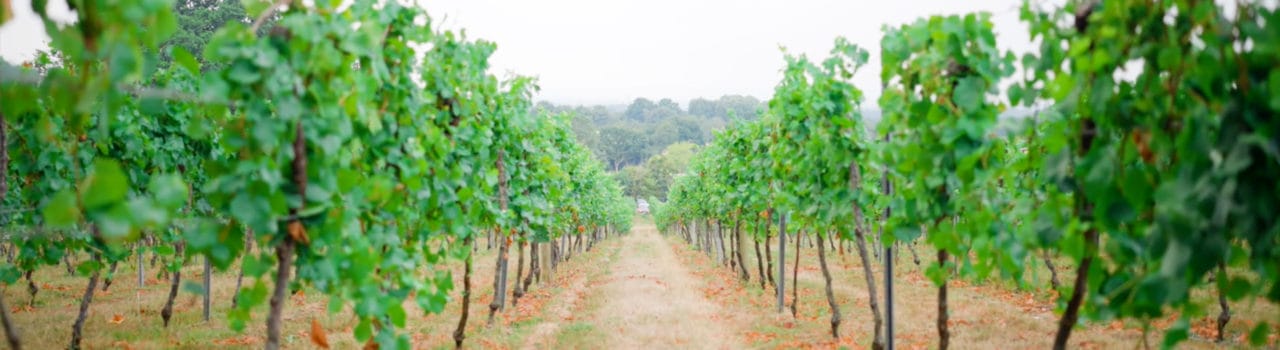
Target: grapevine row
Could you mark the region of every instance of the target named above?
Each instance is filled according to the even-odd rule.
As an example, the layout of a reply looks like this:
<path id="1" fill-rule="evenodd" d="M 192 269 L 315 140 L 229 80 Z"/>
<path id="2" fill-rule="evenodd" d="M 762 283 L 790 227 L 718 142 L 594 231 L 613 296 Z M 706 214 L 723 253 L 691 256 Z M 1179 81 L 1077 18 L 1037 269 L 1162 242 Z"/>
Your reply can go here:
<path id="1" fill-rule="evenodd" d="M 1 155 L 4 215 L 5 246 L 18 253 L 0 265 L 0 282 L 13 286 L 25 275 L 34 301 L 38 290 L 30 272 L 80 256 L 90 257 L 75 268 L 89 278 L 69 347 L 80 348 L 86 314 L 100 278 L 110 283 L 117 264 L 149 253 L 162 258 L 172 273 L 172 287 L 162 315 L 167 326 L 185 261 L 203 255 L 208 268 L 235 269 L 251 280 L 237 290 L 229 316 L 233 328 L 243 329 L 253 310 L 268 303 L 266 348 L 279 348 L 282 310 L 290 290 L 314 288 L 331 297 L 330 313 L 349 307 L 360 321 L 353 329 L 356 340 L 393 348 L 409 348 L 404 302 L 412 299 L 427 313 L 442 313 L 454 281 L 443 264 L 450 260 L 466 261 L 464 304 L 470 304 L 471 261 L 476 237 L 492 233 L 502 242 L 490 319 L 506 304 L 508 248 L 529 246 L 548 245 L 558 261 L 604 237 L 629 230 L 631 213 L 620 187 L 573 137 L 567 116 L 545 114 L 532 108 L 535 81 L 526 77 L 496 78 L 487 71 L 494 45 L 435 28 L 424 10 L 394 2 L 358 1 L 340 8 L 338 3 L 249 2 L 250 23 L 229 22 L 212 40 L 202 55 L 221 68 L 208 70 L 180 47 L 168 48 L 176 64 L 157 68 L 156 51 L 177 26 L 169 1 L 70 1 L 78 22 L 60 28 L 38 8 L 52 39 L 51 52 L 22 67 L 0 65 Z M 19 348 L 18 333 L 5 315 L 10 345 Z M 454 338 L 461 347 L 466 323 L 465 310 Z M 517 299 L 531 283 L 527 277 L 512 294 Z M 276 23 L 268 31 L 259 28 L 269 17 Z M 525 272 L 518 262 L 516 282 Z"/>
<path id="2" fill-rule="evenodd" d="M 871 128 L 861 118 L 862 92 L 850 82 L 869 54 L 842 39 L 822 62 L 791 55 L 763 119 L 731 126 L 694 160 L 689 173 L 672 184 L 668 202 L 655 209 L 659 227 L 713 254 L 721 254 L 722 232 L 708 228 L 734 223 L 729 239 L 750 239 L 767 247 L 775 236 L 783 253 L 788 234 L 816 239 L 831 309 L 833 337 L 841 320 L 821 242 L 834 236 L 858 246 L 871 296 L 875 348 L 885 347 L 885 331 L 864 244 L 928 243 L 938 254 L 925 273 L 938 287 L 938 347 L 949 347 L 947 280 L 956 277 L 978 280 L 1007 279 L 1026 286 L 1029 271 L 1061 255 L 1075 270 L 1069 284 L 1051 286 L 1062 295 L 1055 348 L 1066 348 L 1071 331 L 1083 320 L 1135 319 L 1147 323 L 1174 313 L 1180 320 L 1166 331 L 1166 347 L 1188 338 L 1189 321 L 1212 311 L 1189 297 L 1194 289 L 1212 289 L 1218 294 L 1218 340 L 1230 318 L 1229 301 L 1261 299 L 1280 302 L 1280 225 L 1274 213 L 1280 206 L 1280 188 L 1274 180 L 1280 173 L 1280 99 L 1277 10 L 1245 1 L 1226 8 L 1214 2 L 1072 1 L 1059 8 L 1025 2 L 1019 14 L 1039 47 L 1021 57 L 999 50 L 989 13 L 934 16 L 899 26 L 886 26 L 880 47 L 883 120 Z M 779 312 L 783 306 L 786 268 L 780 252 L 776 282 Z M 1254 345 L 1264 344 L 1271 326 L 1262 321 L 1248 335 Z M 1011 107 L 1033 108 L 1037 113 L 1024 119 L 1001 117 Z M 750 272 L 739 258 L 726 262 L 747 280 Z M 761 285 L 774 276 L 760 267 Z"/>

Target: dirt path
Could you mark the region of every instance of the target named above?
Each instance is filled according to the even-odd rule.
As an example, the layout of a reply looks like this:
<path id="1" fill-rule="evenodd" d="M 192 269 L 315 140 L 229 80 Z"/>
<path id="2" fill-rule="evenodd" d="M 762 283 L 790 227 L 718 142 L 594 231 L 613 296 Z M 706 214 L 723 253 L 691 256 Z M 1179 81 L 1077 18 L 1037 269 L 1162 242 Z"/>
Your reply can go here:
<path id="1" fill-rule="evenodd" d="M 605 348 L 613 349 L 668 348 L 708 349 L 743 348 L 737 331 L 725 322 L 719 306 L 701 294 L 703 281 L 690 273 L 675 255 L 671 247 L 652 225 L 636 226 L 631 233 L 623 238 L 623 249 L 605 281 L 588 305 L 600 305 L 589 317 L 598 330 L 605 335 Z"/>
<path id="2" fill-rule="evenodd" d="M 574 310 L 578 308 L 582 296 L 585 292 L 587 284 L 587 279 L 583 271 L 566 269 L 565 273 L 570 275 L 566 276 L 570 281 L 564 292 L 560 293 L 560 301 L 550 306 L 546 313 L 547 317 L 545 321 L 537 324 L 521 348 L 526 349 L 544 349 L 553 346 L 555 340 L 554 336 L 561 328 L 563 323 L 572 319 Z"/>

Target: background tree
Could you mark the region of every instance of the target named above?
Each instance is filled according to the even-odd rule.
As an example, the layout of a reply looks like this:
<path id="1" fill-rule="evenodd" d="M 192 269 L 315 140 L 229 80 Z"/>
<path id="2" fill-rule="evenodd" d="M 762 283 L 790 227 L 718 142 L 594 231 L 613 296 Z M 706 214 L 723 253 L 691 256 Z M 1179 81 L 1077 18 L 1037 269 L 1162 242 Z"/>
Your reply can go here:
<path id="1" fill-rule="evenodd" d="M 205 0 L 179 0 L 174 4 L 173 13 L 177 17 L 178 29 L 169 39 L 162 44 L 159 53 L 160 67 L 168 67 L 174 59 L 170 47 L 180 47 L 193 55 L 201 65 L 203 71 L 208 71 L 222 67 L 222 63 L 208 61 L 203 54 L 204 49 L 216 32 L 230 22 L 238 22 L 248 25 L 251 20 L 247 14 L 241 1 Z M 272 15 L 258 30 L 258 35 L 262 36 L 273 26 L 276 19 Z"/>
<path id="2" fill-rule="evenodd" d="M 612 170 L 616 171 L 626 164 L 636 164 L 642 161 L 646 157 L 645 149 L 647 145 L 647 136 L 637 131 L 631 129 L 616 127 L 610 127 L 601 130 L 600 137 L 602 155 L 604 155 L 609 166 Z"/>
<path id="3" fill-rule="evenodd" d="M 681 142 L 670 145 L 660 153 L 650 158 L 640 165 L 623 167 L 619 172 L 619 181 L 625 187 L 624 192 L 627 196 L 635 198 L 654 198 L 665 201 L 675 177 L 685 172 L 692 159 L 698 150 L 699 146 L 688 142 Z"/>
<path id="4" fill-rule="evenodd" d="M 760 110 L 765 107 L 762 101 L 752 96 L 736 95 L 725 95 L 716 100 L 709 100 L 701 98 L 694 99 L 689 102 L 689 114 L 706 118 L 711 118 L 728 119 L 731 115 L 738 118 L 746 120 L 755 120 L 759 118 Z"/>
<path id="5" fill-rule="evenodd" d="M 698 116 L 709 117 L 714 117 L 720 114 L 717 110 L 718 106 L 715 101 L 709 100 L 702 98 L 695 98 L 689 102 L 689 114 Z"/>
<path id="6" fill-rule="evenodd" d="M 574 113 L 571 122 L 571 128 L 578 141 L 594 151 L 600 149 L 600 132 L 595 123 L 591 121 L 590 116 L 583 114 Z"/>
<path id="7" fill-rule="evenodd" d="M 637 98 L 633 103 L 628 106 L 625 113 L 626 118 L 632 121 L 641 122 L 645 121 L 651 109 L 653 109 L 658 106 L 650 100 L 643 98 Z"/>
<path id="8" fill-rule="evenodd" d="M 666 122 L 672 123 L 676 128 L 677 136 L 678 140 L 700 145 L 705 144 L 707 140 L 705 132 L 702 125 L 694 118 L 687 115 L 682 117 L 674 118 Z"/>

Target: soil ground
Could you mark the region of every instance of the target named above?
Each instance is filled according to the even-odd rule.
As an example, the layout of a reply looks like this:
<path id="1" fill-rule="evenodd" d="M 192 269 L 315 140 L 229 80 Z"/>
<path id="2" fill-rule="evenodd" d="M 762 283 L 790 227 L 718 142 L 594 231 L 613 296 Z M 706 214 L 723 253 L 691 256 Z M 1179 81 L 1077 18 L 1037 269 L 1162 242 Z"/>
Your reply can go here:
<path id="1" fill-rule="evenodd" d="M 672 245 L 659 235 L 652 225 L 643 225 L 635 228 L 631 234 L 623 238 L 624 251 L 613 265 L 605 281 L 593 290 L 586 304 L 598 306 L 586 313 L 586 322 L 602 334 L 600 346 L 610 349 L 670 349 L 681 348 L 704 349 L 739 349 L 745 346 L 738 337 L 745 332 L 726 320 L 722 306 L 710 300 L 700 292 L 707 288 L 707 282 L 694 275 L 677 259 Z"/>
<path id="2" fill-rule="evenodd" d="M 482 239 L 475 257 L 472 306 L 465 347 L 486 349 L 610 349 L 871 348 L 872 328 L 865 277 L 854 249 L 828 251 L 835 295 L 843 318 L 839 340 L 830 337 L 830 317 L 815 249 L 810 242 L 801 248 L 798 317 L 776 312 L 776 299 L 771 284 L 761 288 L 754 250 L 746 253 L 751 280 L 743 282 L 731 269 L 675 236 L 660 235 L 651 223 L 640 221 L 629 234 L 607 240 L 561 264 L 552 276 L 535 284 L 516 306 L 508 304 L 493 325 L 487 325 L 496 249 L 486 249 Z M 148 265 L 143 286 L 137 284 L 136 263 L 120 264 L 111 291 L 96 294 L 85 331 L 88 349 L 260 348 L 265 334 L 265 305 L 256 311 L 244 332 L 231 331 L 226 317 L 235 283 L 235 270 L 213 273 L 212 320 L 202 321 L 200 297 L 185 286 L 176 303 L 175 317 L 169 328 L 162 327 L 159 313 L 170 285 Z M 957 348 L 1037 349 L 1050 347 L 1056 326 L 1054 295 L 1043 289 L 1021 289 L 1005 283 L 953 280 L 950 285 L 952 343 Z M 32 304 L 24 281 L 4 288 L 5 301 L 28 349 L 65 348 L 86 279 L 57 266 L 40 269 L 33 278 L 42 289 Z M 902 349 L 935 348 L 936 289 L 903 248 L 895 275 L 895 345 Z M 360 348 L 350 332 L 356 323 L 349 306 L 337 313 L 327 313 L 328 298 L 306 288 L 302 294 L 292 296 L 284 314 L 284 347 L 292 349 L 317 348 L 311 341 L 312 321 L 318 324 L 333 349 Z M 1247 332 L 1262 321 L 1272 324 L 1271 347 L 1278 343 L 1280 307 L 1270 302 L 1233 302 L 1234 316 L 1224 343 L 1211 342 L 1216 305 L 1192 320 L 1191 339 L 1181 344 L 1183 348 L 1245 348 Z M 451 301 L 442 314 L 426 314 L 411 301 L 404 305 L 411 316 L 405 331 L 418 349 L 452 349 L 452 333 L 459 317 L 463 266 L 458 260 L 437 267 L 453 275 L 455 288 L 450 294 Z M 1142 348 L 1143 337 L 1141 322 L 1091 322 L 1073 332 L 1071 348 Z M 1149 343 L 1158 348 L 1164 332 L 1177 318 L 1152 320 Z M 201 282 L 202 270 L 198 258 L 183 269 L 184 281 Z M 787 302 L 791 303 L 794 242 L 789 242 L 787 256 Z M 883 290 L 882 265 L 873 262 L 877 286 Z M 1212 301 L 1212 290 L 1193 294 L 1199 302 Z M 1070 283 L 1069 271 L 1060 264 L 1064 283 Z M 1048 280 L 1045 270 L 1028 278 Z M 921 258 L 932 256 L 932 251 L 919 250 Z M 515 277 L 514 248 L 510 276 Z M 770 248 L 776 260 L 776 238 Z M 246 287 L 260 282 L 246 278 Z"/>

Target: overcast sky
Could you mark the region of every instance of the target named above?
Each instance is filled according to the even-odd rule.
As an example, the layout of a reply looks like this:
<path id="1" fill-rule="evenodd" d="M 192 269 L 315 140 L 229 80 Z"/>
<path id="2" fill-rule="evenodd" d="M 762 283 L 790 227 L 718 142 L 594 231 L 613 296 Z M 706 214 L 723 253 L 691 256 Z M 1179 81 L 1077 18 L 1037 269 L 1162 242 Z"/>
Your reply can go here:
<path id="1" fill-rule="evenodd" d="M 831 49 L 835 36 L 843 36 L 871 52 L 871 64 L 855 78 L 857 86 L 869 94 L 868 102 L 879 96 L 878 55 L 882 26 L 903 24 L 925 15 L 991 11 L 1001 47 L 1025 52 L 1030 46 L 1025 27 L 1018 19 L 1019 0 L 900 0 L 878 1 L 795 0 L 783 1 L 725 0 L 627 0 L 623 1 L 569 0 L 534 1 L 444 0 L 427 3 L 429 13 L 448 28 L 465 28 L 469 36 L 494 41 L 499 46 L 491 62 L 499 73 L 507 71 L 539 77 L 542 98 L 555 102 L 590 103 L 627 103 L 637 97 L 673 98 L 684 107 L 692 97 L 717 97 L 724 94 L 748 94 L 767 100 L 780 78 L 784 62 L 779 47 L 820 59 Z"/>
<path id="2" fill-rule="evenodd" d="M 783 60 L 779 47 L 817 59 L 826 56 L 836 36 L 843 36 L 871 52 L 871 62 L 855 79 L 856 85 L 868 93 L 867 102 L 879 97 L 878 54 L 882 26 L 903 24 L 925 15 L 991 11 L 1000 47 L 1023 53 L 1031 48 L 1025 27 L 1018 19 L 1019 0 L 900 0 L 878 1 L 793 0 L 783 1 L 727 0 L 551 0 L 547 1 L 421 0 L 437 23 L 451 29 L 465 28 L 469 37 L 496 42 L 499 48 L 492 59 L 495 74 L 514 73 L 538 77 L 542 90 L 538 98 L 558 103 L 625 104 L 638 97 L 672 98 L 685 107 L 690 99 L 698 97 L 714 98 L 726 94 L 744 94 L 767 100 L 781 76 Z M 30 0 L 12 0 L 16 17 L 0 29 L 0 56 L 13 63 L 31 58 L 35 50 L 46 47 L 47 37 L 30 8 Z M 65 4 L 55 0 L 49 4 L 65 9 Z M 52 13 L 66 13 L 53 7 Z"/>

